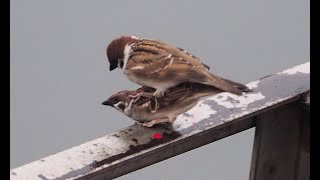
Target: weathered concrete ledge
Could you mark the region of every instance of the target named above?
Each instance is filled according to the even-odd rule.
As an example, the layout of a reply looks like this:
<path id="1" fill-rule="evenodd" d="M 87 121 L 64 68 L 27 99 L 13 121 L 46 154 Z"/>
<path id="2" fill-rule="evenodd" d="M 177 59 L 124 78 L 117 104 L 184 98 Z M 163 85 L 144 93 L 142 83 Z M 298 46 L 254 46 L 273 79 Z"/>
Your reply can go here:
<path id="1" fill-rule="evenodd" d="M 254 92 L 239 96 L 228 93 L 222 93 L 206 98 L 201 101 L 193 108 L 187 112 L 179 116 L 170 128 L 161 126 L 153 128 L 146 128 L 135 124 L 107 135 L 55 154 L 11 170 L 10 173 L 10 179 L 15 180 L 29 179 L 38 180 L 89 179 L 112 179 L 166 159 L 193 149 L 250 128 L 255 126 L 257 115 L 261 116 L 267 112 L 298 100 L 307 92 L 310 90 L 310 63 L 308 62 L 276 74 L 265 77 L 247 84 Z M 153 135 L 158 132 L 164 136 L 160 139 L 154 139 Z"/>

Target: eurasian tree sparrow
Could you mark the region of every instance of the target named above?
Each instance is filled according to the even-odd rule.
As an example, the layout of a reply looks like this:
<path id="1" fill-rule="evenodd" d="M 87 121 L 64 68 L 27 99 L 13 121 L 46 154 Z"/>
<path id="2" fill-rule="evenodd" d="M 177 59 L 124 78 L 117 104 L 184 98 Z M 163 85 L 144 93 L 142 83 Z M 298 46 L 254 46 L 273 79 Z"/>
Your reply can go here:
<path id="1" fill-rule="evenodd" d="M 152 94 L 156 97 L 162 97 L 167 89 L 175 86 L 183 82 L 188 82 L 205 84 L 214 87 L 218 89 L 236 94 L 241 95 L 243 91 L 250 91 L 246 86 L 220 77 L 209 72 L 209 68 L 206 64 L 201 63 L 199 59 L 184 50 L 156 40 L 142 39 L 132 36 L 121 36 L 110 43 L 107 48 L 107 54 L 110 65 L 110 71 L 118 67 L 121 68 L 128 79 L 140 85 L 154 88 L 157 90 Z"/>
<path id="2" fill-rule="evenodd" d="M 152 97 L 143 97 L 145 96 L 136 97 L 135 95 L 143 93 L 151 93 L 155 92 L 155 89 L 148 87 L 142 87 L 134 91 L 124 90 L 114 94 L 101 104 L 111 106 L 138 122 L 147 127 L 151 127 L 155 124 L 164 123 L 171 123 L 175 120 L 177 116 L 185 112 L 194 107 L 200 98 L 211 95 L 217 94 L 223 91 L 214 87 L 197 83 L 182 83 L 178 85 L 167 90 L 162 97 L 158 98 Z"/>

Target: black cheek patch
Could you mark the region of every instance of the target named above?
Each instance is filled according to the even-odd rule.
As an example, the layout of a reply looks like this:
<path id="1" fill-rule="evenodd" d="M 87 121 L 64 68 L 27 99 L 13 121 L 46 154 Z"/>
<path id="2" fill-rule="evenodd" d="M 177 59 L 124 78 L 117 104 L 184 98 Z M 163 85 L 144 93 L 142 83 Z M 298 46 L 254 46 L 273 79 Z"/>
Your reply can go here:
<path id="1" fill-rule="evenodd" d="M 124 111 L 125 107 L 125 105 L 124 104 L 120 104 L 119 103 L 118 108 Z"/>
<path id="2" fill-rule="evenodd" d="M 120 68 L 123 68 L 124 62 L 122 60 L 120 63 Z"/>

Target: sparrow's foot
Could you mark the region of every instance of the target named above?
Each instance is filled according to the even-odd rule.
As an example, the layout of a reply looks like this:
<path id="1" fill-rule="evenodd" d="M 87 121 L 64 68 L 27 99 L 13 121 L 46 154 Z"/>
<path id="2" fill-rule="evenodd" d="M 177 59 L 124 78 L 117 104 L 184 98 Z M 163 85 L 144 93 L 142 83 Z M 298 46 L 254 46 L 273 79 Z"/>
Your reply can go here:
<path id="1" fill-rule="evenodd" d="M 142 126 L 147 127 L 151 127 L 156 124 L 166 123 L 171 122 L 169 118 L 167 117 L 163 118 L 156 119 L 143 123 Z"/>
<path id="2" fill-rule="evenodd" d="M 134 102 L 137 102 L 142 97 L 152 98 L 153 96 L 153 94 L 149 92 L 142 92 L 138 93 L 134 95 L 129 95 L 129 97 L 134 99 L 133 103 Z"/>
<path id="3" fill-rule="evenodd" d="M 138 95 L 129 95 L 129 97 L 133 98 L 133 103 L 136 103 L 139 99 L 140 101 L 141 96 L 137 94 Z"/>
<path id="4" fill-rule="evenodd" d="M 134 95 L 129 95 L 129 97 L 135 99 L 139 97 L 140 97 L 140 93 L 138 93 Z"/>

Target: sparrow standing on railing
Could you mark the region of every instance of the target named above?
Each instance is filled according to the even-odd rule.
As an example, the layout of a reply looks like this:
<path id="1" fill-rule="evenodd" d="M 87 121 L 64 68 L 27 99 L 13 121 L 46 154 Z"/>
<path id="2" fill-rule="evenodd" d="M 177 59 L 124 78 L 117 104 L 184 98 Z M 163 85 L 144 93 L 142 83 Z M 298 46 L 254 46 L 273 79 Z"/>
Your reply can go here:
<path id="1" fill-rule="evenodd" d="M 152 94 L 156 97 L 162 97 L 167 89 L 175 86 L 183 82 L 188 82 L 205 84 L 214 87 L 218 89 L 236 94 L 241 95 L 243 91 L 250 91 L 247 87 L 243 85 L 220 77 L 209 72 L 209 67 L 199 61 L 199 59 L 188 53 L 184 50 L 156 40 L 142 39 L 132 36 L 121 36 L 110 43 L 107 48 L 107 54 L 110 65 L 110 71 L 118 67 L 122 69 L 129 80 L 144 86 L 155 88 L 157 90 Z"/>

